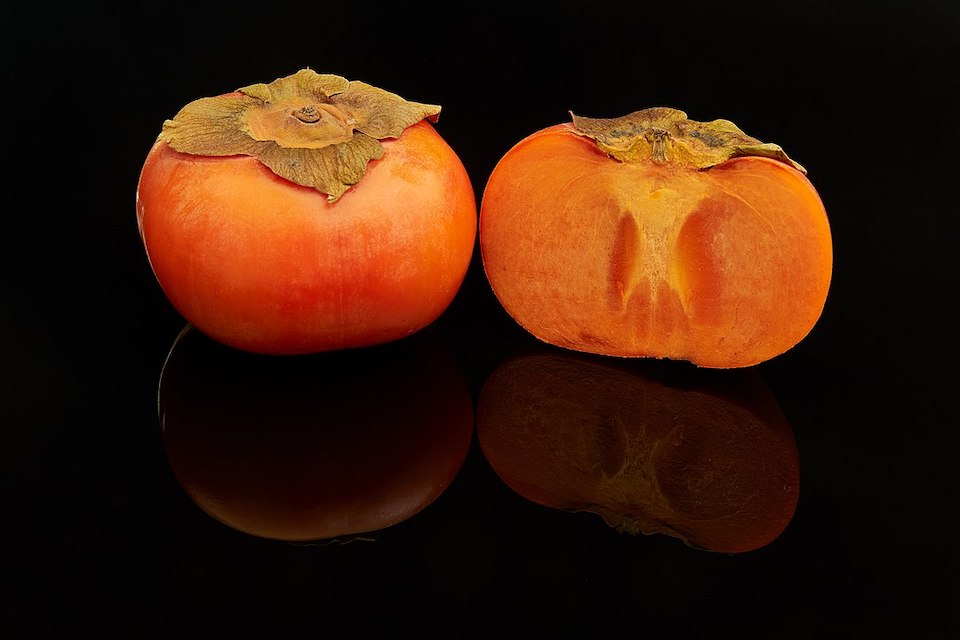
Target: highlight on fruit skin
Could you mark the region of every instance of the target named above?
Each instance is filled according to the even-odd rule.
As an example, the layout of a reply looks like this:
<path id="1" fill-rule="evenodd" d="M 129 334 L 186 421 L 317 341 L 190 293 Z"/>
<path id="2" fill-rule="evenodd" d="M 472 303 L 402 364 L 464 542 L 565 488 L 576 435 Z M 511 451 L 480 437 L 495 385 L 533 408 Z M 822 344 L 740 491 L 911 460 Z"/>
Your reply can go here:
<path id="1" fill-rule="evenodd" d="M 721 372 L 693 367 L 673 368 L 685 363 L 607 359 L 602 356 L 546 349 L 505 360 L 484 383 L 477 403 L 477 434 L 481 451 L 503 483 L 531 502 L 555 509 L 596 514 L 617 531 L 633 534 L 665 534 L 700 550 L 739 554 L 766 546 L 781 536 L 794 516 L 800 489 L 799 452 L 789 423 L 755 368 Z"/>
<path id="2" fill-rule="evenodd" d="M 682 359 L 706 368 L 738 368 L 758 364 L 789 351 L 810 333 L 824 310 L 832 276 L 833 246 L 826 209 L 804 169 L 778 146 L 749 137 L 729 121 L 696 122 L 674 108 L 652 108 L 609 120 L 580 117 L 534 132 L 509 149 L 494 168 L 483 191 L 480 208 L 479 242 L 484 272 L 500 304 L 517 323 L 541 341 L 572 350 L 612 356 Z"/>
<path id="3" fill-rule="evenodd" d="M 369 346 L 404 338 L 437 320 L 458 293 L 472 258 L 476 238 L 477 210 L 472 184 L 460 158 L 433 126 L 441 107 L 407 100 L 362 82 L 303 69 L 290 76 L 190 102 L 164 124 L 144 162 L 137 187 L 136 208 L 138 228 L 150 267 L 172 306 L 199 331 L 236 349 L 267 354 L 303 354 Z"/>

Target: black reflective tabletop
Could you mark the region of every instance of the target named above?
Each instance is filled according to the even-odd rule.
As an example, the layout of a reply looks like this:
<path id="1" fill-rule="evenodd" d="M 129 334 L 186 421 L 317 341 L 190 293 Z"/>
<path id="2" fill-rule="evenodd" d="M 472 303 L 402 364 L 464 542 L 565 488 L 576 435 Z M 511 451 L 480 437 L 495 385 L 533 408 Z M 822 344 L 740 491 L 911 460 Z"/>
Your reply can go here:
<path id="1" fill-rule="evenodd" d="M 950 1 L 918 3 L 575 4 L 275 5 L 254 15 L 235 5 L 126 5 L 121 8 L 0 4 L 4 170 L 0 251 L 2 442 L 2 638 L 369 637 L 410 633 L 448 638 L 741 637 L 788 638 L 861 637 L 956 638 L 960 570 L 952 512 L 956 500 L 957 223 L 956 162 L 960 122 L 955 62 L 960 59 L 960 10 Z M 834 252 L 833 277 L 823 313 L 811 332 L 788 352 L 749 368 L 707 370 L 682 361 L 617 358 L 567 350 L 538 341 L 505 312 L 485 276 L 478 248 L 457 297 L 433 324 L 401 340 L 358 349 L 280 357 L 241 352 L 210 339 L 179 314 L 157 285 L 138 233 L 134 200 L 141 166 L 164 121 L 193 99 L 284 76 L 304 67 L 359 79 L 444 108 L 435 128 L 464 161 L 478 202 L 496 161 L 520 138 L 577 114 L 609 118 L 654 105 L 679 107 L 698 120 L 729 118 L 753 135 L 779 143 L 804 165 L 828 212 Z"/>

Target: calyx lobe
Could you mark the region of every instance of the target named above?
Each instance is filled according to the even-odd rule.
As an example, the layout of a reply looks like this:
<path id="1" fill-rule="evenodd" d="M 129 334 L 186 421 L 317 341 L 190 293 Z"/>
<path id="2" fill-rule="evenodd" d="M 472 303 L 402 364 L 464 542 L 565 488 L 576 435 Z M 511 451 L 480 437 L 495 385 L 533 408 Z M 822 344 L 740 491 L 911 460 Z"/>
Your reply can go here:
<path id="1" fill-rule="evenodd" d="M 179 152 L 209 156 L 245 155 L 254 157 L 278 175 L 297 184 L 314 188 L 327 195 L 329 201 L 335 201 L 362 178 L 369 162 L 383 156 L 382 139 L 398 137 L 405 129 L 424 119 L 437 120 L 441 107 L 433 105 L 407 101 L 397 95 L 362 82 L 348 80 L 340 76 L 304 69 L 272 82 L 254 84 L 225 95 L 198 99 L 184 106 L 174 118 L 165 122 L 158 138 Z"/>
<path id="2" fill-rule="evenodd" d="M 578 134 L 591 139 L 607 154 L 623 162 L 636 162 L 650 160 L 659 163 L 674 163 L 701 169 L 709 168 L 737 156 L 759 156 L 773 158 L 806 174 L 804 167 L 790 158 L 779 145 L 763 142 L 746 134 L 730 121 L 721 119 L 705 122 L 691 121 L 683 111 L 665 107 L 655 107 L 634 112 L 621 117 L 609 119 L 583 117 L 571 113 L 574 129 Z"/>

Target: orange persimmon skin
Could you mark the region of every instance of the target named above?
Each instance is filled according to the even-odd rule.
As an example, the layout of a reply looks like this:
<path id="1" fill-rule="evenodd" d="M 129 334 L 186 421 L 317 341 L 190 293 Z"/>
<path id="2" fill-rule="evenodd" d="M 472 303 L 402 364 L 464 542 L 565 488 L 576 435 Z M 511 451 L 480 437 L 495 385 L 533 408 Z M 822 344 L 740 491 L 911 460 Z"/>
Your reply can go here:
<path id="1" fill-rule="evenodd" d="M 798 169 L 764 157 L 737 157 L 705 170 L 651 162 L 624 163 L 610 157 L 566 123 L 538 131 L 511 148 L 495 167 L 484 190 L 480 210 L 479 240 L 484 270 L 498 300 L 519 325 L 544 342 L 574 350 L 613 356 L 671 358 L 715 369 L 750 366 L 784 353 L 808 335 L 823 311 L 832 275 L 832 241 L 825 209 L 814 187 Z"/>
<path id="2" fill-rule="evenodd" d="M 407 336 L 433 322 L 450 305 L 466 274 L 475 243 L 477 219 L 476 202 L 469 177 L 457 155 L 425 120 L 406 129 L 398 138 L 383 140 L 384 156 L 369 163 L 364 177 L 332 204 L 316 189 L 300 186 L 275 175 L 253 156 L 205 157 L 180 153 L 160 141 L 148 153 L 139 181 L 137 197 L 138 224 L 151 267 L 167 297 L 180 314 L 202 332 L 227 345 L 247 351 L 272 354 L 311 353 L 383 343 Z"/>

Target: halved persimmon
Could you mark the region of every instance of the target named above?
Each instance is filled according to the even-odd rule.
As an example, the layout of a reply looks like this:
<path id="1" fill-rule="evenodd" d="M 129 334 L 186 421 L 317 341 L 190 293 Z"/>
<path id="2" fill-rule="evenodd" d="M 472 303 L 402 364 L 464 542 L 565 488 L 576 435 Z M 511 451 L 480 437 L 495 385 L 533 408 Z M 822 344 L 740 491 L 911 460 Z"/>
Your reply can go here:
<path id="1" fill-rule="evenodd" d="M 832 240 L 825 207 L 804 170 L 776 145 L 761 143 L 725 120 L 702 123 L 689 120 L 682 111 L 657 107 L 610 120 L 573 117 L 573 123 L 555 125 L 532 134 L 510 149 L 495 167 L 484 190 L 480 210 L 480 246 L 484 271 L 496 296 L 511 317 L 541 341 L 570 349 L 613 356 L 671 358 L 711 368 L 748 367 L 786 352 L 808 335 L 822 314 L 832 275 Z"/>

